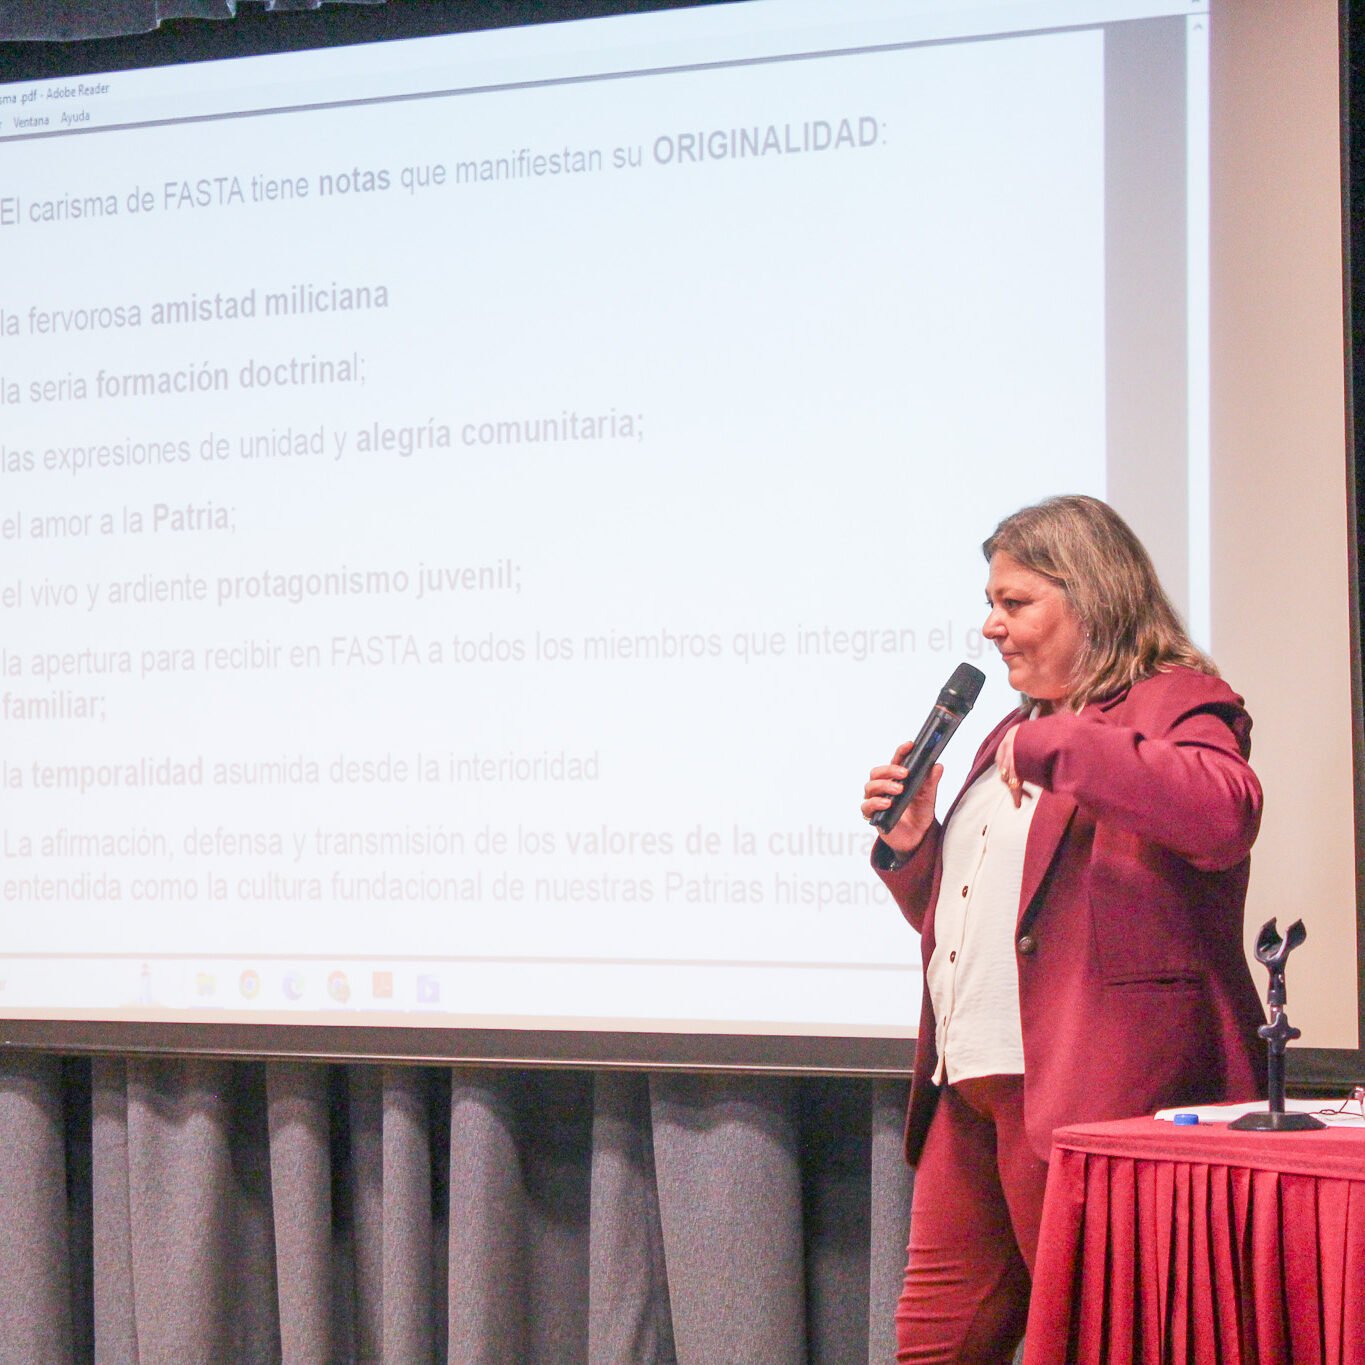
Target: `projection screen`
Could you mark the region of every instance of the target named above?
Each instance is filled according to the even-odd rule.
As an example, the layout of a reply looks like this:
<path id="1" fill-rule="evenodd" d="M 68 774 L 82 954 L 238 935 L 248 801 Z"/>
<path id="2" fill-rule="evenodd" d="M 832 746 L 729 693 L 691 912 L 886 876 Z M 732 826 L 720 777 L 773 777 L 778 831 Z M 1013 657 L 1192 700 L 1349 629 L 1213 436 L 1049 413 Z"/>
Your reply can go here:
<path id="1" fill-rule="evenodd" d="M 871 872 L 857 807 L 866 770 L 907 738 L 958 661 L 979 662 L 990 681 L 947 756 L 952 790 L 984 733 L 1015 701 L 983 637 L 983 538 L 1002 514 L 1057 491 L 1109 497 L 1148 542 L 1170 592 L 1252 710 L 1268 809 L 1247 924 L 1304 914 L 1314 998 L 1296 1015 L 1313 1047 L 1356 1048 L 1357 995 L 1337 142 L 1314 143 L 1330 172 L 1311 202 L 1316 384 L 1336 400 L 1285 496 L 1283 449 L 1266 450 L 1234 384 L 1273 389 L 1285 352 L 1243 364 L 1267 276 L 1239 279 L 1220 214 L 1255 236 L 1217 155 L 1266 155 L 1217 103 L 1222 15 L 1197 2 L 747 2 L 0 85 L 0 785 L 4 792 L 0 1025 L 8 1041 L 321 1053 L 906 1070 L 921 988 L 918 944 Z M 1296 679 L 1320 679 L 1306 718 Z"/>

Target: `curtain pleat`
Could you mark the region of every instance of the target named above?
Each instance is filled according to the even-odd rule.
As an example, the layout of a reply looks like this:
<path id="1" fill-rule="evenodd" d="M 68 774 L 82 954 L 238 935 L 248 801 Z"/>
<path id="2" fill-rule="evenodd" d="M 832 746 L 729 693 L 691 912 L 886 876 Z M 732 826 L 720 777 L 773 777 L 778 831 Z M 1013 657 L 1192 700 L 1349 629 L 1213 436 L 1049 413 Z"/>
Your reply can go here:
<path id="1" fill-rule="evenodd" d="M 22 1255 L 5 1256 L 0 1281 L 0 1365 L 63 1364 L 74 1360 L 70 1264 L 70 1238 L 61 1061 L 55 1057 L 9 1056 L 0 1059 L 0 1234 L 7 1243 L 22 1245 Z"/>
<path id="2" fill-rule="evenodd" d="M 92 1131 L 94 1279 L 94 1356 L 99 1365 L 140 1365 L 134 1308 L 134 1274 L 128 1138 L 128 1096 L 124 1061 L 99 1057 L 92 1062 Z"/>
<path id="3" fill-rule="evenodd" d="M 359 1365 L 380 1365 L 382 1358 L 383 1166 L 383 1112 L 382 1071 L 378 1068 L 352 1068 L 347 1075 L 348 1162 L 345 1185 L 349 1206 L 350 1285 L 347 1297 L 354 1356 Z"/>
<path id="4" fill-rule="evenodd" d="M 1208 1232 L 1213 1248 L 1211 1271 L 1216 1285 L 1235 1283 L 1234 1277 L 1241 1262 L 1236 1227 L 1234 1183 L 1225 1171 L 1210 1179 Z M 1249 1343 L 1244 1342 L 1242 1331 L 1242 1315 L 1237 1304 L 1223 1304 L 1215 1316 L 1215 1337 L 1219 1361 L 1237 1362 L 1250 1354 Z"/>
<path id="5" fill-rule="evenodd" d="M 280 1358 L 263 1068 L 215 1061 L 127 1061 L 129 1206 L 133 1262 L 133 1297 L 139 1365 L 213 1365 L 226 1361 L 268 1361 Z"/>
<path id="6" fill-rule="evenodd" d="M 277 1285 L 282 1361 L 289 1365 L 332 1361 L 336 1356 L 332 1331 L 334 1268 L 331 1133 L 329 1073 L 325 1067 L 293 1063 L 272 1063 L 267 1066 L 268 1131 L 276 1260 L 282 1271 Z"/>
<path id="7" fill-rule="evenodd" d="M 654 1149 L 678 1365 L 711 1365 L 718 1361 L 797 1365 L 806 1360 L 806 1308 L 804 1275 L 803 1198 L 792 1082 L 780 1079 L 663 1075 L 651 1076 Z"/>
<path id="8" fill-rule="evenodd" d="M 511 1360 L 586 1360 L 589 1281 L 587 1245 L 590 1210 L 592 1077 L 580 1074 L 522 1073 L 468 1069 L 456 1071 L 451 1078 L 449 1203 L 448 1328 L 450 1365 L 494 1365 Z"/>
<path id="9" fill-rule="evenodd" d="M 888 1360 L 908 1221 L 910 1179 L 900 1153 L 904 1084 L 850 1080 L 105 1058 L 87 1062 L 11 1054 L 0 1060 L 0 1254 L 0 1365 L 540 1365 L 857 1365 Z"/>
<path id="10" fill-rule="evenodd" d="M 449 1307 L 448 1358 L 452 1365 L 494 1365 L 500 1358 L 527 1359 L 522 1306 L 530 1294 L 523 1233 L 527 1195 L 520 1153 L 519 1086 L 515 1077 L 494 1072 L 464 1071 L 452 1076 L 450 1147 L 450 1188 L 448 1290 Z"/>
<path id="11" fill-rule="evenodd" d="M 653 1145 L 653 1136 L 648 1077 L 635 1073 L 601 1073 L 594 1078 L 589 1228 L 588 1365 L 676 1364 Z"/>
<path id="12" fill-rule="evenodd" d="M 385 1365 L 432 1360 L 436 1333 L 433 1260 L 432 1173 L 430 1154 L 429 1073 L 416 1067 L 383 1067 L 382 1274 L 382 1357 Z"/>
<path id="13" fill-rule="evenodd" d="M 858 1360 L 865 1348 L 865 1323 L 842 1310 L 846 1303 L 867 1303 L 870 1290 L 870 1266 L 868 1256 L 871 1222 L 871 1194 L 867 1177 L 867 1159 L 871 1138 L 872 1108 L 865 1088 L 852 1088 L 819 1077 L 797 1090 L 799 1129 L 798 1169 L 802 1184 L 801 1222 L 806 1294 L 806 1358 L 813 1365 L 831 1365 Z"/>
<path id="14" fill-rule="evenodd" d="M 883 1080 L 874 1084 L 871 1097 L 872 1115 L 869 1161 L 869 1184 L 871 1196 L 868 1255 L 869 1265 L 869 1289 L 866 1328 L 868 1365 L 884 1365 L 894 1359 L 896 1348 L 894 1312 L 902 1288 L 909 1232 L 913 1174 L 904 1159 L 904 1119 L 908 1097 L 908 1082 Z"/>
<path id="15" fill-rule="evenodd" d="M 1342 1259 L 1341 1283 L 1344 1292 L 1345 1286 L 1365 1284 L 1365 1192 L 1357 1183 L 1351 1189 L 1345 1215 L 1345 1244 Z M 1351 1295 L 1351 1305 L 1342 1309 L 1342 1341 L 1357 1345 L 1365 1341 L 1365 1295 Z M 1346 1365 L 1347 1358 L 1344 1352 L 1342 1365 Z"/>

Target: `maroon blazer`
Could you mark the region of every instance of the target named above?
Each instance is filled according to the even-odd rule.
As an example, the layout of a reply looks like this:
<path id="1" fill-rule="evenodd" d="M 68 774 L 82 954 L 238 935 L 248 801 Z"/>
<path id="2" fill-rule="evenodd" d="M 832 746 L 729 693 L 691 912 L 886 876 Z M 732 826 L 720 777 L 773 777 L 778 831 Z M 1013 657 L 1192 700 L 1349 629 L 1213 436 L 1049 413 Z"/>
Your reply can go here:
<path id="1" fill-rule="evenodd" d="M 1108 700 L 1023 723 L 1014 740 L 1017 774 L 1043 788 L 1028 836 L 1016 936 L 1024 1058 L 1025 1121 L 1031 1145 L 1046 1160 L 1057 1126 L 1141 1115 L 1169 1105 L 1250 1099 L 1264 1094 L 1264 1046 L 1255 1032 L 1265 1019 L 1244 955 L 1242 932 L 1250 850 L 1259 826 L 1263 793 L 1247 761 L 1251 723 L 1239 697 L 1217 678 L 1179 667 L 1153 676 Z M 934 911 L 942 869 L 941 826 L 937 821 L 905 865 L 891 871 L 891 850 L 878 840 L 872 860 L 910 924 L 921 932 L 925 970 L 934 949 Z M 937 1099 L 934 1018 L 925 989 L 906 1132 L 907 1158 L 916 1162 Z M 1018 710 L 999 724 L 979 750 L 963 790 L 990 765 L 1005 730 L 1024 719 Z"/>

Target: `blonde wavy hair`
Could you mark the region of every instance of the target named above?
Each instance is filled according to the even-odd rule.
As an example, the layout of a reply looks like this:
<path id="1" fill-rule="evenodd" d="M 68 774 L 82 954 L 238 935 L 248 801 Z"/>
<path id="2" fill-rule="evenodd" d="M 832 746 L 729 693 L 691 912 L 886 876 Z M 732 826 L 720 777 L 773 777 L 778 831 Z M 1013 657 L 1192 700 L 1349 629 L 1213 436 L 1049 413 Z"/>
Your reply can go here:
<path id="1" fill-rule="evenodd" d="M 1085 495 L 1053 497 L 1003 519 L 981 548 L 988 562 L 997 553 L 1007 554 L 1021 565 L 1060 586 L 1084 633 L 1065 706 L 1078 712 L 1089 701 L 1105 699 L 1160 671 L 1181 666 L 1216 676 L 1218 671 L 1212 660 L 1194 646 L 1159 581 L 1149 555 L 1127 524 L 1104 502 Z"/>

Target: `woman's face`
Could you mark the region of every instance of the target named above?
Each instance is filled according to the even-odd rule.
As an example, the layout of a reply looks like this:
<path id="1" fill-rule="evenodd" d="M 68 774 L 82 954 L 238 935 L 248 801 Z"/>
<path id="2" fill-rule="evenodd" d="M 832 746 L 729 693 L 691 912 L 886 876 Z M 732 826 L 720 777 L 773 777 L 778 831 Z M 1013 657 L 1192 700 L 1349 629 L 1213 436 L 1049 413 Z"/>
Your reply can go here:
<path id="1" fill-rule="evenodd" d="M 1062 589 L 1051 580 L 1023 566 L 1006 553 L 998 552 L 991 558 L 987 590 L 989 612 L 982 633 L 997 646 L 1008 667 L 1011 687 L 1037 700 L 1056 703 L 1065 699 L 1072 688 L 1075 665 L 1083 643 L 1083 632 Z"/>

